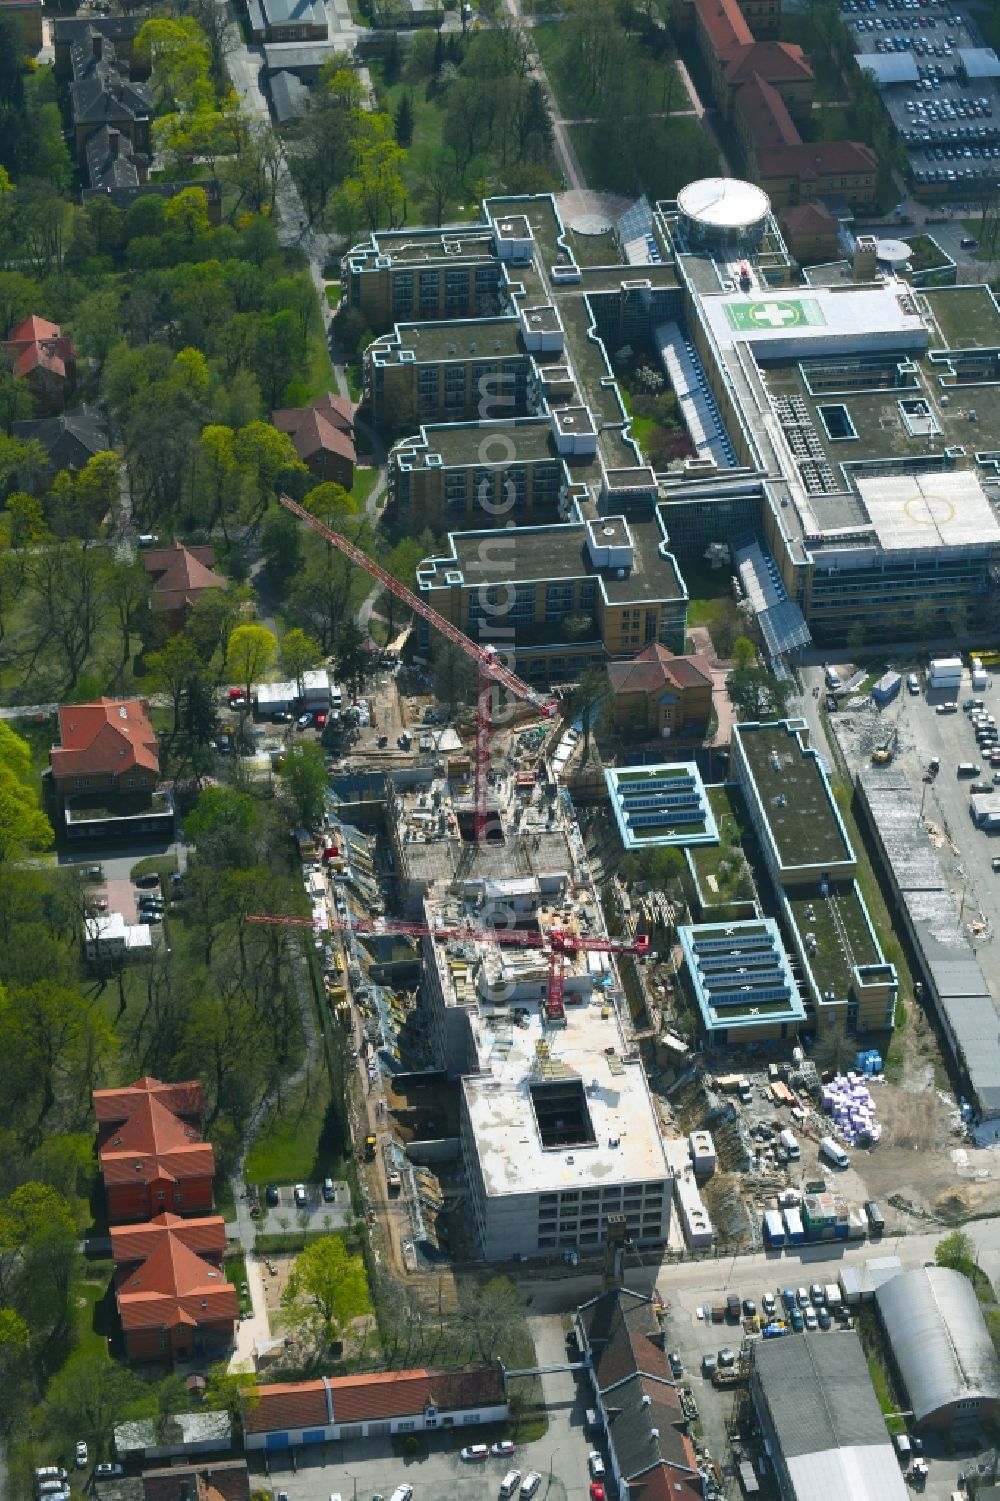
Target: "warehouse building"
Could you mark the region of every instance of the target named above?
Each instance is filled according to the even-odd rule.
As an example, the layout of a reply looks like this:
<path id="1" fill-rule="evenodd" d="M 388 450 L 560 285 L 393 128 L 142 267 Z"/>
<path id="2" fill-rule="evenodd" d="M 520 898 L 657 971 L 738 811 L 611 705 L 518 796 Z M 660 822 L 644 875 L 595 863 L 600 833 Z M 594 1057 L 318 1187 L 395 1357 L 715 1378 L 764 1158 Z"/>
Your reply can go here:
<path id="1" fill-rule="evenodd" d="M 876 1290 L 876 1304 L 898 1376 L 918 1427 L 945 1429 L 994 1423 L 1000 1414 L 1000 1364 L 973 1285 L 964 1275 L 948 1268 L 926 1265 L 897 1275 Z"/>
<path id="2" fill-rule="evenodd" d="M 755 1341 L 751 1350 L 750 1392 L 774 1468 L 782 1501 L 906 1501 L 908 1494 L 891 1443 L 858 1336 L 851 1331 L 829 1336 L 803 1334 L 772 1341 Z"/>
<path id="3" fill-rule="evenodd" d="M 977 1140 L 995 1140 L 1000 1128 L 1000 1016 L 976 954 L 961 925 L 951 885 L 921 819 L 921 798 L 896 767 L 863 769 L 858 780 L 859 799 L 892 893 L 894 906 L 918 963 L 926 993 L 948 1045 L 953 1061 L 978 1115 Z"/>

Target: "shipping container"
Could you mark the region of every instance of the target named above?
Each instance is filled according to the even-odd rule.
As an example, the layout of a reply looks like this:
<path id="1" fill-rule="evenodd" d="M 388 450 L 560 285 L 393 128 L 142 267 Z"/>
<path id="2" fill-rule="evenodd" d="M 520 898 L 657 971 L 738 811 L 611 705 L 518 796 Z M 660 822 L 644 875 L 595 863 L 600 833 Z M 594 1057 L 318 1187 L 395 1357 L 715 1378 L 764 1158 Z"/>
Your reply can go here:
<path id="1" fill-rule="evenodd" d="M 786 1233 L 789 1243 L 796 1245 L 803 1244 L 805 1240 L 805 1232 L 800 1212 L 797 1208 L 789 1207 L 783 1211 Z"/>
<path id="2" fill-rule="evenodd" d="M 784 1246 L 786 1240 L 785 1223 L 780 1210 L 769 1210 L 764 1213 L 763 1224 L 764 1238 L 767 1245 L 773 1248 Z"/>

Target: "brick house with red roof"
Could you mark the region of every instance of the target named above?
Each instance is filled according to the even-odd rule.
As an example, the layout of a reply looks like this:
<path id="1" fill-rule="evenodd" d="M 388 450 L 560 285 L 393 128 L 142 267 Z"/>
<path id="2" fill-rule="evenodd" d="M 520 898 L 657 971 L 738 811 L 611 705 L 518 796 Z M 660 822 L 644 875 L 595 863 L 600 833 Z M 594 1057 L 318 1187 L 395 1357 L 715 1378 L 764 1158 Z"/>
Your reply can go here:
<path id="1" fill-rule="evenodd" d="M 112 1132 L 111 1128 L 127 1121 L 148 1098 L 154 1098 L 187 1124 L 201 1131 L 204 1117 L 204 1091 L 200 1080 L 165 1083 L 151 1076 L 144 1076 L 131 1085 L 93 1091 L 92 1099 L 99 1130 L 99 1141 L 105 1140 Z"/>
<path id="2" fill-rule="evenodd" d="M 102 1134 L 98 1148 L 99 1168 L 104 1181 L 110 1223 L 147 1220 L 166 1211 L 187 1215 L 201 1215 L 213 1208 L 214 1151 L 195 1126 L 175 1115 L 153 1092 L 148 1092 L 126 1119 Z"/>
<path id="3" fill-rule="evenodd" d="M 366 1374 L 259 1386 L 254 1401 L 243 1406 L 244 1441 L 246 1449 L 278 1449 L 345 1438 L 363 1438 L 402 1433 L 455 1429 L 505 1421 L 509 1413 L 502 1366 L 496 1363 L 441 1370 L 421 1369 Z"/>
<path id="4" fill-rule="evenodd" d="M 303 408 L 272 411 L 271 423 L 280 431 L 290 435 L 298 457 L 315 477 L 324 481 L 334 481 L 349 490 L 353 485 L 356 456 L 353 411 L 350 402 L 331 392 L 326 392 Z"/>
<path id="5" fill-rule="evenodd" d="M 799 263 L 824 263 L 836 259 L 840 249 L 839 224 L 823 203 L 806 202 L 785 208 L 780 215 L 780 223 L 787 247 Z"/>
<path id="6" fill-rule="evenodd" d="M 248 1469 L 245 1460 L 221 1460 L 194 1464 L 179 1464 L 170 1467 L 144 1470 L 142 1475 L 143 1501 L 249 1501 L 251 1490 Z"/>
<path id="7" fill-rule="evenodd" d="M 110 1227 L 112 1258 L 117 1267 L 146 1261 L 164 1240 L 171 1237 L 199 1256 L 219 1266 L 224 1259 L 226 1247 L 225 1222 L 220 1215 L 186 1219 L 170 1212 L 163 1212 L 147 1222 L 136 1225 L 120 1225 Z"/>
<path id="8" fill-rule="evenodd" d="M 124 1336 L 126 1356 L 132 1361 L 173 1359 L 182 1360 L 221 1353 L 232 1347 L 239 1308 L 237 1292 L 218 1265 L 194 1252 L 175 1228 L 167 1225 L 150 1255 L 139 1266 L 119 1266 L 115 1278 L 115 1293 Z"/>
<path id="9" fill-rule="evenodd" d="M 63 806 L 68 798 L 95 799 L 113 811 L 116 799 L 133 798 L 136 793 L 152 793 L 159 778 L 158 746 L 150 719 L 149 702 L 144 699 L 115 699 L 104 697 L 94 702 L 59 707 L 58 714 L 61 744 L 50 749 L 50 776 L 54 791 Z"/>
<path id="10" fill-rule="evenodd" d="M 142 554 L 143 566 L 152 579 L 151 609 L 163 617 L 171 633 L 180 630 L 190 609 L 206 591 L 227 587 L 227 580 L 214 572 L 215 552 L 211 546 L 197 546 L 189 548 L 176 541 L 170 548 L 150 549 Z"/>
<path id="11" fill-rule="evenodd" d="M 704 733 L 711 717 L 713 680 L 706 661 L 698 656 L 677 657 L 661 644 L 653 642 L 631 660 L 610 663 L 607 670 L 612 693 L 611 711 L 615 727 L 620 731 L 651 737 L 663 737 Z"/>
<path id="12" fill-rule="evenodd" d="M 713 96 L 723 115 L 732 121 L 745 157 L 747 173 L 768 193 L 774 208 L 824 198 L 836 199 L 859 211 L 870 209 L 875 204 L 878 166 L 876 154 L 866 144 L 850 141 L 804 142 L 793 119 L 809 113 L 815 89 L 814 72 L 803 50 L 795 44 L 755 39 L 737 0 L 694 0 L 695 32 L 698 46 L 709 72 Z"/>
<path id="13" fill-rule="evenodd" d="M 11 331 L 1 345 L 10 360 L 13 376 L 27 382 L 41 412 L 46 415 L 61 411 L 76 388 L 76 350 L 70 339 L 63 335 L 60 326 L 32 314 Z"/>

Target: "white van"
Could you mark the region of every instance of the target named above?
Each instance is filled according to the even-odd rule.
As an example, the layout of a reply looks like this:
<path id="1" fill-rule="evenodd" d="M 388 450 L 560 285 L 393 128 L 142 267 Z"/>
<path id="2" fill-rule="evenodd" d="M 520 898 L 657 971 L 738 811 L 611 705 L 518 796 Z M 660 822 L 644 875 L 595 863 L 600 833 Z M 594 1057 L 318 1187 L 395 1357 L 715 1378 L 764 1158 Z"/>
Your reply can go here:
<path id="1" fill-rule="evenodd" d="M 839 1169 L 846 1169 L 849 1165 L 848 1156 L 835 1140 L 828 1136 L 821 1139 L 819 1151 L 821 1155 Z"/>
<path id="2" fill-rule="evenodd" d="M 499 1496 L 502 1498 L 510 1498 L 519 1490 L 521 1482 L 521 1472 L 516 1469 L 511 1469 L 504 1477 L 499 1489 Z"/>
<path id="3" fill-rule="evenodd" d="M 786 1149 L 790 1160 L 799 1160 L 801 1154 L 799 1144 L 794 1134 L 790 1129 L 786 1128 L 780 1132 L 779 1141 L 780 1145 Z"/>

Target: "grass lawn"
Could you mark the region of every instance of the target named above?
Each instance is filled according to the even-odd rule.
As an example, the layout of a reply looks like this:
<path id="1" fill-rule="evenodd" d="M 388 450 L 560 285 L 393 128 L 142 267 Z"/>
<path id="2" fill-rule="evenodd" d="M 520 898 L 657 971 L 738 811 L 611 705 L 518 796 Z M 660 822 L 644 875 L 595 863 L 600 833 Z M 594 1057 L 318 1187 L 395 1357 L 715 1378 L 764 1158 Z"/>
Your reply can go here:
<path id="1" fill-rule="evenodd" d="M 675 197 L 680 188 L 693 178 L 713 175 L 718 169 L 717 153 L 695 120 L 684 117 L 642 121 L 643 150 L 633 173 L 623 164 L 606 127 L 598 124 L 569 126 L 568 131 L 584 178 L 590 188 L 630 194 L 644 191 L 651 199 Z"/>
<path id="2" fill-rule="evenodd" d="M 624 405 L 631 418 L 631 431 L 634 439 L 644 451 L 649 435 L 658 425 L 654 418 L 632 415 L 632 404 L 629 392 L 620 383 L 619 387 Z"/>
<path id="3" fill-rule="evenodd" d="M 981 242 L 973 253 L 973 258 L 978 261 L 988 262 L 994 259 L 1000 252 L 1000 223 L 994 220 L 987 228 L 983 239 L 983 222 L 979 217 L 960 221 L 967 234 Z"/>
<path id="4" fill-rule="evenodd" d="M 405 78 L 390 86 L 385 85 L 382 64 L 370 63 L 369 68 L 380 108 L 394 116 L 404 95 L 409 94 L 413 115 L 412 143 L 402 173 L 411 206 L 416 204 L 421 198 L 421 159 L 438 158 L 444 149 L 443 135 L 445 114 L 435 101 L 426 97 L 426 80 L 412 81 Z M 442 218 L 443 224 L 478 217 L 477 204 L 469 202 L 469 195 L 462 180 L 456 180 L 451 187 Z M 466 175 L 466 181 L 474 181 L 478 176 L 486 174 L 490 167 L 489 158 L 479 157 L 473 160 Z M 428 216 L 414 215 L 411 209 L 411 218 L 415 223 L 432 222 Z"/>
<path id="5" fill-rule="evenodd" d="M 359 511 L 364 510 L 365 505 L 377 481 L 379 472 L 377 468 L 366 468 L 356 467 L 354 473 L 354 483 L 350 492 L 352 496 L 358 503 Z"/>
<path id="6" fill-rule="evenodd" d="M 879 1359 L 874 1355 L 868 1355 L 867 1362 L 870 1376 L 881 1410 L 886 1416 L 886 1428 L 891 1435 L 906 1432 L 906 1421 L 901 1417 L 891 1415 L 897 1413 L 897 1405 L 893 1399 L 887 1375 Z"/>
<path id="7" fill-rule="evenodd" d="M 247 1182 L 285 1184 L 300 1181 L 318 1181 L 327 1176 L 343 1176 L 343 1144 L 338 1141 L 331 1125 L 331 1105 L 329 1081 L 323 1066 L 318 1063 L 310 1072 L 309 1077 L 282 1100 L 280 1109 L 273 1111 L 266 1117 L 263 1128 L 249 1154 L 246 1167 Z"/>
<path id="8" fill-rule="evenodd" d="M 340 304 L 341 296 L 341 289 L 339 281 L 326 281 L 325 288 L 327 302 L 331 309 L 336 310 Z"/>

